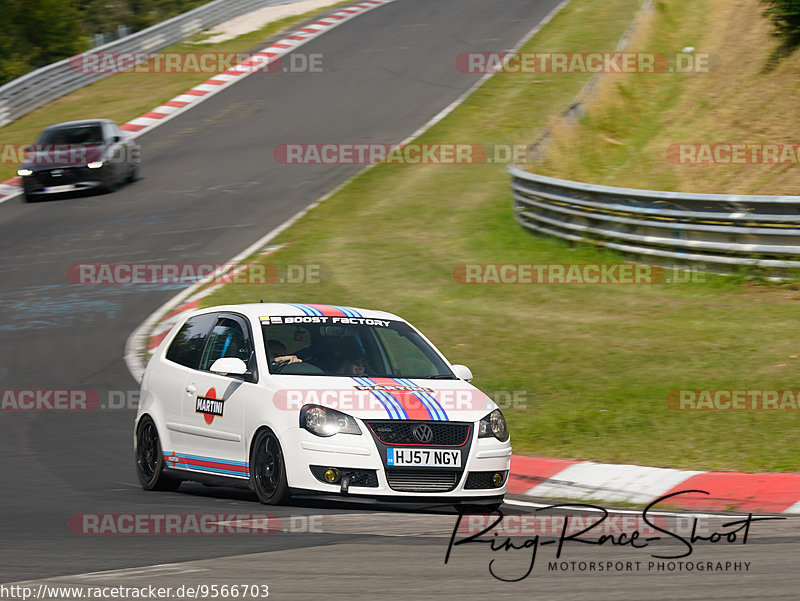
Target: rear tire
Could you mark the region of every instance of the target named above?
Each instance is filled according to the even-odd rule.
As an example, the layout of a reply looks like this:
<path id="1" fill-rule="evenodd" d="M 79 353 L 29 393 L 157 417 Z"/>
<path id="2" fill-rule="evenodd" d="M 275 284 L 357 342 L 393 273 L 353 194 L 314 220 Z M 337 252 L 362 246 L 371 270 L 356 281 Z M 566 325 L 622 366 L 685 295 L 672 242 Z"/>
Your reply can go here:
<path id="1" fill-rule="evenodd" d="M 135 455 L 137 476 L 143 489 L 147 490 L 170 491 L 177 490 L 181 484 L 180 480 L 168 477 L 164 474 L 165 464 L 159 435 L 154 422 L 148 415 L 141 419 L 137 430 Z"/>
<path id="2" fill-rule="evenodd" d="M 251 486 L 261 503 L 271 505 L 280 505 L 289 499 L 289 492 L 284 459 L 279 440 L 271 430 L 266 429 L 258 432 L 252 447 L 250 461 L 250 472 Z"/>

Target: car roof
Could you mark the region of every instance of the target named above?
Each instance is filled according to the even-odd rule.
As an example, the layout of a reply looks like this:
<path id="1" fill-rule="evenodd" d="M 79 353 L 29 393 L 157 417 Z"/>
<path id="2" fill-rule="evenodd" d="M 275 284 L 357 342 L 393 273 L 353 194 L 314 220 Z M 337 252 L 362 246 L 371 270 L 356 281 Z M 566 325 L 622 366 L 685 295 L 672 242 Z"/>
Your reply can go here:
<path id="1" fill-rule="evenodd" d="M 45 130 L 75 127 L 90 125 L 99 125 L 105 123 L 112 123 L 112 121 L 108 119 L 102 118 L 104 119 L 90 119 L 78 120 L 63 122 L 47 126 Z"/>
<path id="2" fill-rule="evenodd" d="M 254 320 L 264 317 L 281 316 L 315 316 L 348 317 L 405 321 L 397 315 L 383 311 L 351 307 L 339 305 L 295 303 L 268 303 L 255 303 L 224 305 L 206 308 L 201 312 L 226 311 L 244 314 Z"/>

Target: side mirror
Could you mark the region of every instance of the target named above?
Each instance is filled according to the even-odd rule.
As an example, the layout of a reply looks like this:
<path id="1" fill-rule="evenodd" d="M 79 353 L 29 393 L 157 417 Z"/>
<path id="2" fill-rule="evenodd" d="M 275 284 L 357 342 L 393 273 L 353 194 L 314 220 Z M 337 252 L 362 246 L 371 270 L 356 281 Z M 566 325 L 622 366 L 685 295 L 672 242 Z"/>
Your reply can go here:
<path id="1" fill-rule="evenodd" d="M 466 365 L 456 364 L 452 366 L 454 374 L 460 379 L 469 382 L 473 380 L 473 375 L 471 371 Z"/>
<path id="2" fill-rule="evenodd" d="M 209 370 L 214 373 L 230 375 L 246 375 L 248 371 L 246 363 L 241 359 L 234 357 L 228 357 L 224 358 L 220 358 L 214 361 Z"/>

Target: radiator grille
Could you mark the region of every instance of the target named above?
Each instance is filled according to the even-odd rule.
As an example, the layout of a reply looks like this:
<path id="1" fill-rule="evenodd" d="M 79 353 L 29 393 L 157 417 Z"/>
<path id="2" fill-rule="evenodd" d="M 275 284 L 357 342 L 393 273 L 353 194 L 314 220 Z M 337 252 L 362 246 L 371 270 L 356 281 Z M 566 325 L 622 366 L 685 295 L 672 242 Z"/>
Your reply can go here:
<path id="1" fill-rule="evenodd" d="M 423 493 L 440 492 L 447 492 L 455 488 L 458 482 L 459 472 L 447 470 L 425 471 L 393 469 L 387 471 L 386 475 L 389 486 L 395 491 L 404 492 L 419 492 Z"/>

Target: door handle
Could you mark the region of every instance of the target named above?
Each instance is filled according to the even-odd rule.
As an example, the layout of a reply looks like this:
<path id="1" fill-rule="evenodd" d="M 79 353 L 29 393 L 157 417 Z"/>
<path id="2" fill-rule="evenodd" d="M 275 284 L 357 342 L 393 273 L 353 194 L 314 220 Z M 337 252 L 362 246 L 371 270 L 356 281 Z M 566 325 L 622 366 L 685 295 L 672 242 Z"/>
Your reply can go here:
<path id="1" fill-rule="evenodd" d="M 185 391 L 186 389 L 187 394 L 192 395 L 196 394 L 196 386 L 193 384 L 191 384 L 186 386 Z"/>

